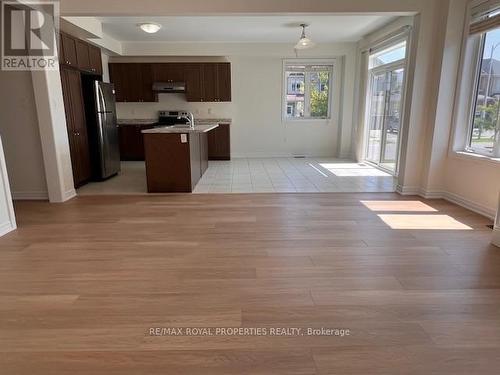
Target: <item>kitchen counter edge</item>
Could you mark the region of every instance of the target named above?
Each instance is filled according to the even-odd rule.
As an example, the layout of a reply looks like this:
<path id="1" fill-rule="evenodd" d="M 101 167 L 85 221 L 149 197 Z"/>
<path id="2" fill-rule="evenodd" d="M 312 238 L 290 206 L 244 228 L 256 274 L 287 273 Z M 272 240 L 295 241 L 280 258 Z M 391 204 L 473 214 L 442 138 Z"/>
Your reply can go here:
<path id="1" fill-rule="evenodd" d="M 188 128 L 181 128 L 167 127 L 169 126 L 163 127 L 158 127 L 151 129 L 142 130 L 141 132 L 144 134 L 170 134 L 168 133 L 174 134 L 197 133 L 205 133 L 218 127 L 218 124 L 212 124 L 208 125 L 195 125 L 194 129 Z"/>

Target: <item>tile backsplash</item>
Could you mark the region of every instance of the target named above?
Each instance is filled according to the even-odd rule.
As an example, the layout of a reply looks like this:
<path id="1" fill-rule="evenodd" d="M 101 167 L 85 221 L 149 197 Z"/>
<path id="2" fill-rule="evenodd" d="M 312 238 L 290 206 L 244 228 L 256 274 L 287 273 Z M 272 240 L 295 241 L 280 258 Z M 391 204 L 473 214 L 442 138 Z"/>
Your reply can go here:
<path id="1" fill-rule="evenodd" d="M 204 103 L 199 103 L 187 102 L 184 94 L 159 94 L 159 101 L 152 103 L 116 103 L 117 113 L 118 119 L 153 119 L 158 117 L 158 111 L 163 110 L 186 110 L 192 112 L 195 117 L 204 118 L 233 118 L 233 105 L 231 102 L 225 103 L 216 102 Z"/>

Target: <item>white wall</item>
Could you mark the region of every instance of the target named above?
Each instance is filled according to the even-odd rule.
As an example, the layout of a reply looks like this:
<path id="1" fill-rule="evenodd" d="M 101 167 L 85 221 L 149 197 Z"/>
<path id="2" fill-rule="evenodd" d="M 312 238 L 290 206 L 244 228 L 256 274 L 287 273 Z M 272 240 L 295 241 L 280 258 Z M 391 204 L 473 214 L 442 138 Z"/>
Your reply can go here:
<path id="1" fill-rule="evenodd" d="M 17 199 L 27 198 L 32 199 L 48 199 L 48 193 L 44 167 L 42 150 L 37 115 L 31 72 L 14 72 L 0 71 L 0 128 L 0 134 L 3 140 L 8 173 L 10 177 L 10 184 L 13 196 Z"/>
<path id="2" fill-rule="evenodd" d="M 16 229 L 16 225 L 14 211 L 12 201 L 7 170 L 5 160 L 4 152 L 1 137 L 0 138 L 0 237 L 7 233 L 15 229 Z"/>
<path id="3" fill-rule="evenodd" d="M 160 94 L 159 103 L 117 103 L 118 118 L 156 118 L 158 110 L 167 109 L 186 109 L 191 111 L 199 118 L 232 118 L 231 137 L 232 156 L 237 157 L 261 157 L 298 155 L 351 157 L 351 136 L 355 70 L 355 43 L 344 43 L 324 46 L 304 52 L 299 58 L 337 58 L 337 64 L 346 66 L 343 85 L 339 80 L 338 89 L 342 88 L 342 107 L 332 111 L 331 121 L 314 121 L 282 122 L 282 102 L 283 60 L 294 58 L 293 46 L 281 44 L 210 44 L 210 46 L 185 43 L 180 46 L 151 43 L 142 46 L 132 43 L 123 45 L 124 50 L 134 55 L 145 54 L 152 56 L 158 55 L 164 51 L 171 56 L 180 55 L 184 58 L 136 57 L 110 57 L 111 62 L 140 61 L 216 61 L 227 60 L 231 62 L 232 72 L 232 103 L 187 103 L 182 94 Z M 224 54 L 225 58 L 185 56 L 189 54 L 202 54 L 209 50 L 214 54 Z"/>
<path id="4" fill-rule="evenodd" d="M 460 89 L 461 72 L 460 64 L 465 17 L 468 0 L 450 0 L 449 8 L 446 9 L 448 22 L 443 52 L 443 60 L 439 84 L 438 98 L 436 115 L 432 124 L 432 138 L 428 137 L 430 153 L 431 157 L 422 184 L 423 195 L 431 197 L 436 196 L 441 196 L 453 201 L 492 218 L 496 213 L 500 188 L 500 162 L 491 161 L 481 158 L 459 154 L 453 144 L 453 132 L 464 132 L 460 119 L 452 116 L 458 112 L 459 101 L 454 101 L 455 95 Z"/>
<path id="5" fill-rule="evenodd" d="M 418 33 L 414 41 L 414 59 L 416 63 L 413 85 L 410 89 L 411 99 L 411 110 L 409 119 L 409 131 L 407 135 L 407 146 L 403 153 L 406 157 L 403 161 L 403 172 L 399 179 L 401 192 L 405 194 L 419 194 L 428 198 L 445 198 L 489 217 L 494 217 L 497 208 L 500 185 L 500 163 L 458 154 L 454 150 L 451 140 L 455 126 L 454 117 L 457 112 L 454 94 L 460 90 L 457 85 L 460 75 L 460 63 L 465 16 L 468 0 L 445 0 L 434 5 L 431 18 L 428 10 L 417 18 L 415 29 Z M 376 32 L 360 44 L 366 46 L 367 41 L 376 39 L 382 33 Z M 429 49 L 422 47 L 431 43 L 435 48 Z M 391 30 L 389 25 L 381 31 Z"/>
<path id="6" fill-rule="evenodd" d="M 101 51 L 102 71 L 103 72 L 102 76 L 103 82 L 109 82 L 109 67 L 108 63 L 109 59 L 109 55 Z"/>

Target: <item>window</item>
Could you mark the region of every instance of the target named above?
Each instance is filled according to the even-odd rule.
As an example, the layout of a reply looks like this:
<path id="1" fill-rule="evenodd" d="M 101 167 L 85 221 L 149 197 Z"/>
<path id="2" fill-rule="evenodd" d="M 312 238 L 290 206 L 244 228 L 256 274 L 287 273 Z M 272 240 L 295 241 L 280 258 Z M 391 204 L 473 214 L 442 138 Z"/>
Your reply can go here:
<path id="1" fill-rule="evenodd" d="M 500 157 L 500 141 L 499 137 L 500 127 L 500 15 L 497 8 L 492 8 L 488 11 L 482 11 L 479 16 L 474 17 L 470 29 L 470 39 L 478 41 L 479 47 L 475 56 L 477 60 L 473 95 L 471 108 L 470 123 L 467 129 L 466 151 L 492 157 Z"/>
<path id="2" fill-rule="evenodd" d="M 369 68 L 372 69 L 379 66 L 385 65 L 399 61 L 405 59 L 406 55 L 406 40 L 395 45 L 376 53 L 372 54 L 370 57 L 370 64 Z"/>
<path id="3" fill-rule="evenodd" d="M 331 95 L 331 88 L 333 65 L 312 65 L 295 63 L 293 64 L 285 64 L 285 93 L 284 98 L 285 118 L 289 120 L 300 119 L 326 119 L 330 118 Z"/>

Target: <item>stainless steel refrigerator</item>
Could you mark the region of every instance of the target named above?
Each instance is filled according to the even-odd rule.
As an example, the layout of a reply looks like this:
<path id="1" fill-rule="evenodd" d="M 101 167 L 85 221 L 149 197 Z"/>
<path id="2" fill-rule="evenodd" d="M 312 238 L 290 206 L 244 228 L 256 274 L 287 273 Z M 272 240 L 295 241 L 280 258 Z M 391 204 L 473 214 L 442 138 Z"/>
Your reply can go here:
<path id="1" fill-rule="evenodd" d="M 116 117 L 115 93 L 113 84 L 106 83 L 93 79 L 84 83 L 84 93 L 86 97 L 86 113 L 89 125 L 89 136 L 90 150 L 94 173 L 94 179 L 101 180 L 108 178 L 116 174 L 120 171 L 120 162 L 119 139 Z"/>

